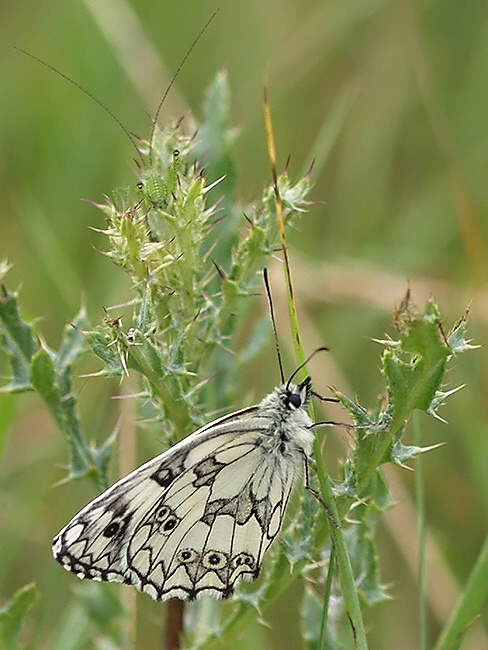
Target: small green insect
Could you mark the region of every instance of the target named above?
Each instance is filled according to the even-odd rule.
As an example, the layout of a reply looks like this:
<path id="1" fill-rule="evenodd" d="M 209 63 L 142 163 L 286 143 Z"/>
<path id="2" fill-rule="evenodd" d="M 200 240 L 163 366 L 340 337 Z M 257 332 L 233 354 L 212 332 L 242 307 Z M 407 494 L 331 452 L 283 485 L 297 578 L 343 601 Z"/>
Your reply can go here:
<path id="1" fill-rule="evenodd" d="M 174 149 L 172 156 L 172 163 L 166 168 L 165 172 L 159 173 L 150 169 L 145 171 L 141 179 L 137 184 L 138 191 L 147 207 L 155 206 L 159 208 L 163 208 L 167 206 L 171 196 L 176 196 L 178 181 L 178 169 L 182 166 L 182 161 L 180 157 L 180 150 Z"/>
<path id="2" fill-rule="evenodd" d="M 166 206 L 168 202 L 168 191 L 166 183 L 161 176 L 149 170 L 150 171 L 145 172 L 144 177 L 137 184 L 137 188 L 141 196 L 143 201 L 148 207 L 155 206 L 159 208 L 162 208 Z"/>

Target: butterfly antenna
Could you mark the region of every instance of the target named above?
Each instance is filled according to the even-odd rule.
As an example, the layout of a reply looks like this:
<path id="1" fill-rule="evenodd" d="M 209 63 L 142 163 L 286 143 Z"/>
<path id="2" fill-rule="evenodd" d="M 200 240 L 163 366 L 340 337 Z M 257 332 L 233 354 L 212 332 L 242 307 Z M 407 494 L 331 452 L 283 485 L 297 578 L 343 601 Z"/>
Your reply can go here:
<path id="1" fill-rule="evenodd" d="M 129 139 L 141 157 L 141 154 L 134 138 L 128 130 L 110 109 L 100 100 L 94 95 L 68 76 L 43 60 L 19 47 L 13 46 L 16 50 L 36 61 L 55 73 L 59 76 L 67 81 L 94 101 L 109 115 L 122 130 Z"/>
<path id="2" fill-rule="evenodd" d="M 221 8 L 219 6 L 214 12 L 195 39 L 183 58 L 172 78 L 161 99 L 152 122 L 153 122 L 150 136 L 149 159 L 149 164 L 152 165 L 152 155 L 153 145 L 157 123 L 163 105 L 167 96 L 186 61 L 193 50 L 195 46 L 209 26 Z"/>
<path id="3" fill-rule="evenodd" d="M 277 354 L 278 362 L 281 378 L 281 382 L 284 383 L 284 374 L 282 360 L 280 351 L 275 318 L 273 305 L 268 275 L 268 269 L 265 267 L 263 270 L 263 275 L 264 281 L 268 302 L 270 313 L 271 320 Z"/>
<path id="4" fill-rule="evenodd" d="M 295 370 L 290 377 L 287 382 L 286 387 L 289 388 L 289 386 L 292 380 L 298 372 L 308 364 L 308 363 L 317 353 L 325 351 L 329 351 L 329 348 L 322 346 L 313 351 Z"/>

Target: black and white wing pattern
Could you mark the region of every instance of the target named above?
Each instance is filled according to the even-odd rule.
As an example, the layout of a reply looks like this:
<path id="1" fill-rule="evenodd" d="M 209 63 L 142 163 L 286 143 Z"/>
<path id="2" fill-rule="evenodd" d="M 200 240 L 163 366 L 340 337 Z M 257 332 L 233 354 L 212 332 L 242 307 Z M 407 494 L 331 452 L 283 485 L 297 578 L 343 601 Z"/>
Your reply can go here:
<path id="1" fill-rule="evenodd" d="M 64 567 L 81 578 L 130 584 L 158 601 L 170 598 L 193 599 L 205 593 L 224 598 L 231 594 L 237 582 L 242 578 L 255 579 L 259 573 L 265 553 L 279 532 L 297 471 L 311 453 L 313 438 L 310 419 L 305 409 L 310 390 L 310 379 L 299 385 L 284 385 L 277 388 L 257 406 L 226 416 L 207 425 L 119 481 L 80 511 L 53 540 L 53 555 Z"/>

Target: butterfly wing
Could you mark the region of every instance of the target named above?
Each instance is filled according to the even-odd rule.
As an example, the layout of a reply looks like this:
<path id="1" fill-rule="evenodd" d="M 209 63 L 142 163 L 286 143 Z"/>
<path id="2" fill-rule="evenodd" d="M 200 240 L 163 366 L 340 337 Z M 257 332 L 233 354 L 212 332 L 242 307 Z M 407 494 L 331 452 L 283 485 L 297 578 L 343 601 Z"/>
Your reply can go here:
<path id="1" fill-rule="evenodd" d="M 274 425 L 270 418 L 259 415 L 254 407 L 217 420 L 204 427 L 118 482 L 78 513 L 53 541 L 53 555 L 65 568 L 81 578 L 129 583 L 158 601 L 174 597 L 190 600 L 204 593 L 226 598 L 240 579 L 257 577 L 266 551 L 279 532 L 296 471 L 296 460 L 279 453 L 270 453 Z"/>

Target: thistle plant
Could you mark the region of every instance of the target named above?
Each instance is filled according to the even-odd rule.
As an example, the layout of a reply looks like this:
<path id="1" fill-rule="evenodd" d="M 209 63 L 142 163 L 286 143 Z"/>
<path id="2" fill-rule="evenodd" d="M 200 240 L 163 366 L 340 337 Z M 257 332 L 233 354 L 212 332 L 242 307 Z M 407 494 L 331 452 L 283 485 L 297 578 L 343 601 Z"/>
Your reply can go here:
<path id="1" fill-rule="evenodd" d="M 133 369 L 138 371 L 143 380 L 144 398 L 152 402 L 175 441 L 202 423 L 202 409 L 221 408 L 228 396 L 215 394 L 207 380 L 220 363 L 235 367 L 235 361 L 229 362 L 232 340 L 244 304 L 259 288 L 259 271 L 267 261 L 276 244 L 277 232 L 267 189 L 260 204 L 247 205 L 234 243 L 225 253 L 224 259 L 215 260 L 211 238 L 220 221 L 218 203 L 207 206 L 207 195 L 222 179 L 208 184 L 199 162 L 193 154 L 196 138 L 183 134 L 181 122 L 157 131 L 153 145 L 143 150 L 143 162 L 147 162 L 135 187 L 116 191 L 106 204 L 97 206 L 106 214 L 108 225 L 103 231 L 109 241 L 108 257 L 129 275 L 133 286 L 132 321 L 126 332 L 122 330 L 118 321 L 109 318 L 97 329 L 85 333 L 87 342 L 104 363 L 103 373 L 122 375 Z M 287 211 L 290 219 L 304 206 L 309 184 L 309 177 L 293 185 L 285 172 L 281 182 L 294 201 Z M 226 94 L 225 79 L 219 78 L 210 93 Z M 205 395 L 204 405 L 199 402 L 202 391 Z"/>
<path id="2" fill-rule="evenodd" d="M 278 241 L 273 187 L 266 187 L 261 200 L 242 208 L 228 198 L 234 196 L 230 130 L 225 120 L 228 102 L 227 79 L 220 74 L 208 92 L 204 122 L 197 130 L 189 118 L 156 130 L 153 140 L 139 143 L 141 158 L 134 185 L 114 191 L 98 208 L 105 214 L 106 226 L 99 230 L 106 238 L 105 255 L 130 278 L 131 287 L 125 303 L 130 310 L 129 317 L 112 308 L 102 321 L 94 324 L 82 308 L 66 329 L 58 351 L 39 341 L 37 327 L 22 318 L 16 293 L 9 291 L 3 281 L 9 267 L 5 262 L 0 269 L 0 343 L 10 360 L 11 377 L 3 392 L 37 391 L 67 443 L 69 459 L 68 478 L 91 477 L 98 489 L 107 486 L 107 469 L 117 441 L 113 434 L 97 448 L 90 444 L 83 429 L 72 387 L 72 375 L 81 355 L 90 350 L 102 364 L 97 374 L 123 378 L 135 372 L 141 385 L 137 398 L 142 414 L 156 421 L 170 446 L 208 419 L 208 412 L 231 406 L 239 363 L 235 342 L 240 320 L 261 285 L 261 268 L 269 263 Z M 404 444 L 401 436 L 414 409 L 434 415 L 451 392 L 443 390 L 444 373 L 451 357 L 472 347 L 466 339 L 466 317 L 462 318 L 449 334 L 444 333 L 437 305 L 429 301 L 423 313 L 415 311 L 408 296 L 396 316 L 398 338 L 383 340 L 382 371 L 386 381 L 385 401 L 376 409 L 368 410 L 337 391 L 336 397 L 352 417 L 353 443 L 341 466 L 341 481 L 331 487 L 342 528 L 334 529 L 320 504 L 307 493 L 273 550 L 262 582 L 249 589 L 240 586 L 229 605 L 203 601 L 190 606 L 185 647 L 208 648 L 228 643 L 289 586 L 305 580 L 301 614 L 304 644 L 309 648 L 367 646 L 359 603 L 370 606 L 388 597 L 380 578 L 373 530 L 380 514 L 392 505 L 381 467 L 384 463 L 404 464 L 428 449 Z M 107 607 L 110 597 L 104 586 L 90 584 L 80 599 L 86 606 L 91 631 L 100 629 L 109 644 L 121 646 L 120 609 Z M 276 181 L 286 225 L 308 208 L 309 175 L 292 183 L 286 170 Z M 34 593 L 23 590 L 12 600 L 0 621 L 0 632 L 4 641 L 16 634 Z M 225 145 L 219 162 L 225 167 L 225 177 L 211 178 L 200 153 L 213 143 L 202 141 L 201 134 L 210 133 Z M 248 356 L 259 349 L 253 336 L 239 354 Z M 225 236 L 218 231 L 227 220 L 231 225 Z M 323 460 L 315 450 L 319 476 Z M 225 187 L 227 194 L 209 201 Z"/>

